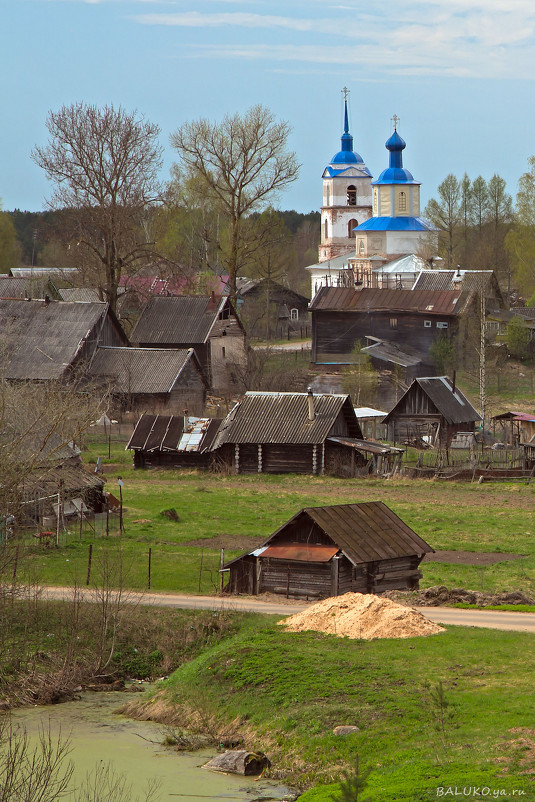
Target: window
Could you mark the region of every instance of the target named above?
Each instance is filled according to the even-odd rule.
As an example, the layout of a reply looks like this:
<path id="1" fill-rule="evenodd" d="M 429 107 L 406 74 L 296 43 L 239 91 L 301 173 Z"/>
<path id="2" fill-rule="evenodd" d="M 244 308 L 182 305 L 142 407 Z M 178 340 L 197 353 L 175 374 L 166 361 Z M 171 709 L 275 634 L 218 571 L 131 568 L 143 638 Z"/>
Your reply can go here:
<path id="1" fill-rule="evenodd" d="M 432 321 L 428 320 L 424 320 L 424 327 L 428 328 L 432 326 Z"/>
<path id="2" fill-rule="evenodd" d="M 357 193 L 355 185 L 349 185 L 347 189 L 347 205 L 355 206 L 357 201 Z"/>
<path id="3" fill-rule="evenodd" d="M 329 220 L 325 219 L 324 224 L 324 239 L 327 239 L 328 237 L 328 221 Z"/>
<path id="4" fill-rule="evenodd" d="M 358 244 L 358 248 L 359 254 L 364 254 L 365 250 L 364 242 L 363 240 L 359 240 Z"/>
<path id="5" fill-rule="evenodd" d="M 448 322 L 437 322 L 436 325 L 437 328 L 442 329 L 447 329 L 449 325 Z"/>
<path id="6" fill-rule="evenodd" d="M 299 312 L 297 308 L 292 308 L 290 311 L 290 319 L 293 320 L 298 320 L 299 316 Z"/>
<path id="7" fill-rule="evenodd" d="M 354 219 L 351 219 L 348 223 L 348 238 L 353 238 L 357 235 L 354 229 L 358 226 L 358 221 Z"/>
<path id="8" fill-rule="evenodd" d="M 407 210 L 407 196 L 405 192 L 404 191 L 400 191 L 399 195 L 398 206 L 399 212 L 406 212 Z"/>
<path id="9" fill-rule="evenodd" d="M 390 328 L 397 328 L 398 322 L 397 318 L 390 318 Z"/>
<path id="10" fill-rule="evenodd" d="M 378 199 L 377 190 L 373 190 L 373 211 L 376 215 L 377 214 L 378 206 Z"/>
<path id="11" fill-rule="evenodd" d="M 226 354 L 226 350 L 224 346 L 222 348 L 222 358 L 224 359 Z"/>

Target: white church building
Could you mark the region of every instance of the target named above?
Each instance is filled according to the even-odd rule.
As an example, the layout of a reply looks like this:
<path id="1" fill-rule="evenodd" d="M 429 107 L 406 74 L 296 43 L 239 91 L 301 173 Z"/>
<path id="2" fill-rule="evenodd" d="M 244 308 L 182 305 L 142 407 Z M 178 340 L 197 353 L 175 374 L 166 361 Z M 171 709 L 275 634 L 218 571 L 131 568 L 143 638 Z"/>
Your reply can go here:
<path id="1" fill-rule="evenodd" d="M 389 157 L 389 165 L 374 182 L 359 153 L 353 152 L 353 138 L 349 131 L 347 92 L 345 89 L 344 130 L 341 140 L 341 148 L 323 172 L 323 205 L 321 211 L 321 237 L 319 249 L 319 263 L 306 268 L 310 275 L 312 298 L 321 286 L 353 286 L 357 288 L 382 286 L 388 263 L 417 253 L 424 241 L 431 239 L 431 251 L 437 252 L 437 229 L 420 214 L 420 184 L 404 166 L 402 153 L 407 145 L 397 132 L 398 117 L 394 116 L 394 132 L 385 144 Z"/>

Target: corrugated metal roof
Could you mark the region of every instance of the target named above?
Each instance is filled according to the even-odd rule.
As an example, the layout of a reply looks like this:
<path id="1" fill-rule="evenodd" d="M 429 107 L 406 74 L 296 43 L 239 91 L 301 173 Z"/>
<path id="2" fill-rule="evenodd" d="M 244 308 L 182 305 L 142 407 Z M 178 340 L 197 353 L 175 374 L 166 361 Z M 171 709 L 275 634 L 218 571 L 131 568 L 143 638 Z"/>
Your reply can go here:
<path id="1" fill-rule="evenodd" d="M 53 288 L 51 286 L 47 277 L 38 276 L 36 277 L 13 277 L 1 274 L 0 277 L 0 298 L 10 299 L 17 298 L 25 299 L 29 298 L 38 299 L 43 299 L 47 294 L 52 297 Z"/>
<path id="2" fill-rule="evenodd" d="M 430 360 L 425 354 L 419 352 L 407 345 L 399 345 L 395 343 L 382 340 L 378 342 L 361 349 L 361 350 L 377 360 L 388 362 L 405 367 L 415 366 Z"/>
<path id="3" fill-rule="evenodd" d="M 315 415 L 314 420 L 309 420 L 308 393 L 247 392 L 242 401 L 238 403 L 224 420 L 214 444 L 214 449 L 226 443 L 241 444 L 250 443 L 265 444 L 274 443 L 297 444 L 318 444 L 323 442 L 329 433 L 339 413 L 346 407 L 346 414 L 351 426 L 354 420 L 354 436 L 363 437 L 348 395 L 338 395 L 324 394 L 313 396 Z"/>
<path id="4" fill-rule="evenodd" d="M 98 302 L 101 300 L 96 289 L 88 287 L 78 287 L 74 288 L 60 288 L 58 291 L 60 296 L 63 301 L 78 302 Z"/>
<path id="5" fill-rule="evenodd" d="M 226 297 L 215 296 L 215 301 L 209 296 L 173 296 L 171 297 L 152 297 L 144 308 L 131 336 L 131 341 L 136 343 L 167 344 L 201 344 L 206 342 L 219 313 L 229 301 Z"/>
<path id="6" fill-rule="evenodd" d="M 202 453 L 209 450 L 220 425 L 221 419 L 202 418 L 187 416 L 175 416 L 153 415 L 144 413 L 138 421 L 126 449 L 147 451 L 192 452 Z"/>
<path id="7" fill-rule="evenodd" d="M 183 369 L 192 358 L 196 361 L 193 355 L 193 349 L 168 349 L 113 347 L 98 347 L 90 367 L 90 372 L 93 377 L 109 378 L 113 383 L 113 391 L 124 393 L 158 394 L 171 392 Z"/>
<path id="8" fill-rule="evenodd" d="M 82 304 L 52 301 L 0 300 L 0 329 L 8 341 L 8 348 L 5 375 L 8 379 L 43 380 L 60 378 L 72 362 L 85 341 L 107 313 L 108 305 L 104 303 L 92 303 Z"/>
<path id="9" fill-rule="evenodd" d="M 466 294 L 454 291 L 431 291 L 365 288 L 357 291 L 351 288 L 323 287 L 318 291 L 309 308 L 315 310 L 370 312 L 386 311 L 391 312 L 424 312 L 429 315 L 456 315 L 463 308 L 467 298 Z"/>
<path id="10" fill-rule="evenodd" d="M 448 423 L 466 423 L 482 419 L 465 396 L 457 387 L 453 391 L 453 384 L 450 378 L 446 376 L 430 377 L 417 378 L 390 412 L 384 419 L 383 423 L 387 423 L 396 412 L 403 409 L 406 405 L 405 400 L 414 394 L 414 387 L 419 386 L 428 397 L 436 408 L 439 414 L 443 416 Z"/>
<path id="11" fill-rule="evenodd" d="M 478 291 L 483 288 L 484 290 L 492 283 L 493 271 L 461 270 L 425 270 L 420 273 L 415 282 L 413 287 L 413 291 L 442 291 L 451 290 L 455 291 L 461 289 L 469 292 Z"/>
<path id="12" fill-rule="evenodd" d="M 329 442 L 335 442 L 354 448 L 355 450 L 378 455 L 382 455 L 403 453 L 404 449 L 391 446 L 374 441 L 365 440 L 354 438 L 333 436 L 327 438 Z"/>

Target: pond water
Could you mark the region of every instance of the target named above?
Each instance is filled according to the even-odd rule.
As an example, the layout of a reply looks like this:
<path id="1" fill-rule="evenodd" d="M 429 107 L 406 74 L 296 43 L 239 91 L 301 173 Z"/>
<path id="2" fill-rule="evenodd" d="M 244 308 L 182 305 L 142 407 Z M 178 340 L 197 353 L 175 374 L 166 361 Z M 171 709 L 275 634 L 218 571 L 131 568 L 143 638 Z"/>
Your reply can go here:
<path id="1" fill-rule="evenodd" d="M 160 745 L 164 735 L 164 726 L 150 722 L 140 722 L 112 713 L 135 695 L 130 693 L 114 692 L 109 693 L 83 693 L 80 700 L 47 707 L 35 706 L 14 711 L 12 715 L 13 727 L 26 730 L 33 744 L 38 740 L 40 726 L 50 727 L 53 734 L 69 738 L 72 751 L 69 756 L 74 765 L 73 787 L 80 784 L 97 765 L 110 763 L 117 772 L 125 775 L 133 790 L 133 797 L 144 798 L 143 792 L 147 790 L 147 780 L 157 778 L 159 782 L 158 802 L 216 802 L 220 800 L 237 800 L 241 802 L 262 799 L 288 799 L 291 794 L 287 788 L 267 780 L 213 772 L 201 767 L 214 755 L 214 751 L 204 750 L 190 753 L 178 752 Z M 76 790 L 68 798 L 70 802 L 76 802 Z"/>

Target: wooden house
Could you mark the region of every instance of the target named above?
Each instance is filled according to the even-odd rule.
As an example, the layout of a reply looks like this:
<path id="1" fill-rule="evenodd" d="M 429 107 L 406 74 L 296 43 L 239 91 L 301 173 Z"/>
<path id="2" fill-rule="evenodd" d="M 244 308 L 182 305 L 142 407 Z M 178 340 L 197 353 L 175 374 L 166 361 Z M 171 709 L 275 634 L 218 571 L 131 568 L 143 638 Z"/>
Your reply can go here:
<path id="1" fill-rule="evenodd" d="M 419 446 L 424 444 L 438 448 L 449 448 L 452 440 L 458 432 L 474 432 L 476 423 L 481 421 L 481 417 L 463 394 L 447 376 L 416 378 L 409 388 L 382 422 L 388 426 L 388 439 L 394 442 Z"/>
<path id="2" fill-rule="evenodd" d="M 309 324 L 309 314 L 308 309 L 309 299 L 289 288 L 271 279 L 260 279 L 238 278 L 237 283 L 241 315 L 245 323 L 248 335 L 262 337 L 266 336 L 281 337 L 289 336 L 291 332 L 301 332 Z"/>
<path id="3" fill-rule="evenodd" d="M 383 469 L 397 450 L 381 444 L 365 441 L 354 410 L 348 395 L 314 394 L 310 389 L 307 393 L 263 392 L 247 392 L 242 400 L 234 407 L 223 421 L 213 444 L 217 459 L 236 473 L 305 473 L 320 474 L 329 473 L 345 476 L 354 476 Z"/>
<path id="4" fill-rule="evenodd" d="M 134 468 L 164 467 L 175 468 L 209 468 L 212 458 L 211 446 L 221 423 L 221 419 L 202 418 L 185 415 L 175 416 L 157 415 L 144 413 L 138 421 L 125 449 L 134 451 Z"/>
<path id="5" fill-rule="evenodd" d="M 174 349 L 98 347 L 89 367 L 89 375 L 103 384 L 107 384 L 117 410 L 127 410 L 139 413 L 146 411 L 174 414 L 184 413 L 185 409 L 198 414 L 203 413 L 207 389 L 207 382 L 193 349 Z"/>
<path id="6" fill-rule="evenodd" d="M 440 335 L 454 336 L 457 332 L 459 315 L 465 311 L 469 298 L 466 294 L 453 291 L 418 291 L 390 289 L 361 289 L 323 287 L 318 293 L 311 304 L 312 340 L 312 362 L 321 365 L 345 365 L 354 362 L 354 349 L 357 342 L 363 347 L 381 341 L 395 344 L 402 349 L 408 346 L 413 353 L 428 354 L 435 339 Z"/>
<path id="7" fill-rule="evenodd" d="M 379 369 L 388 365 L 402 367 L 406 379 L 432 374 L 434 369 L 433 346 L 438 337 L 454 340 L 459 364 L 473 363 L 474 342 L 479 342 L 480 294 L 484 294 L 487 312 L 503 308 L 503 299 L 492 271 L 463 271 L 463 277 L 456 283 L 454 271 L 425 271 L 420 274 L 412 289 L 389 289 L 333 287 L 322 287 L 310 305 L 312 332 L 312 362 L 317 365 L 347 365 L 355 361 L 355 345 L 366 348 Z"/>
<path id="8" fill-rule="evenodd" d="M 185 349 L 193 348 L 204 373 L 209 386 L 215 392 L 226 392 L 233 389 L 238 381 L 236 374 L 238 369 L 245 366 L 247 360 L 245 331 L 228 297 L 217 296 L 213 292 L 211 296 L 190 296 L 152 297 L 143 310 L 131 336 L 131 342 L 139 347 Z"/>
<path id="9" fill-rule="evenodd" d="M 228 563 L 229 579 L 226 589 L 231 594 L 243 593 L 253 595 L 268 592 L 289 597 L 315 599 L 341 595 L 347 592 L 380 593 L 390 590 L 417 589 L 421 573 L 418 566 L 425 554 L 435 551 L 382 502 L 361 503 L 307 508 L 301 510 L 257 548 Z"/>
<path id="10" fill-rule="evenodd" d="M 127 346 L 128 341 L 117 319 L 106 303 L 75 303 L 45 300 L 11 300 L 0 300 L 0 328 L 5 345 L 3 371 L 6 379 L 16 381 L 36 381 L 59 380 L 68 376 L 70 372 L 77 369 L 84 370 L 93 357 L 98 346 Z"/>

